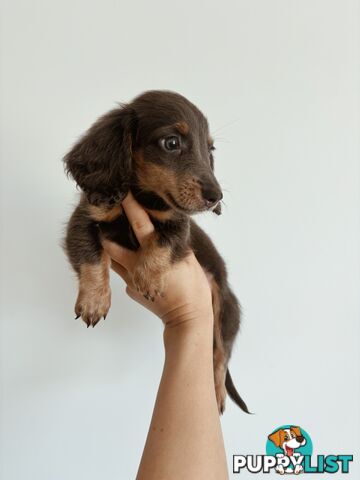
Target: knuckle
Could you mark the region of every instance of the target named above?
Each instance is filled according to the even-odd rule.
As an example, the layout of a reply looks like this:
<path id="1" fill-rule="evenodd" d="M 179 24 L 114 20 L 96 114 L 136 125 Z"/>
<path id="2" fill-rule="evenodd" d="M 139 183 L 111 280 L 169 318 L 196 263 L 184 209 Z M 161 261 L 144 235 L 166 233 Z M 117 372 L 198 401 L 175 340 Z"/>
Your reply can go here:
<path id="1" fill-rule="evenodd" d="M 146 225 L 143 220 L 138 219 L 133 221 L 133 226 L 134 230 L 139 231 L 137 232 L 142 232 L 146 229 Z"/>
<path id="2" fill-rule="evenodd" d="M 119 263 L 121 263 L 121 261 L 123 257 L 123 252 L 124 254 L 122 247 L 118 246 L 114 246 L 109 253 L 112 259 Z"/>

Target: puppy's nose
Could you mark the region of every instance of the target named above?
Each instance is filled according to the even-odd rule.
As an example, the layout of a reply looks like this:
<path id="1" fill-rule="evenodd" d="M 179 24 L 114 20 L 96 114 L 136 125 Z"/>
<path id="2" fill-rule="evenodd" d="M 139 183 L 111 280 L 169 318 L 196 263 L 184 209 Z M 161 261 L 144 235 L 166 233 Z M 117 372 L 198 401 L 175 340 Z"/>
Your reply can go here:
<path id="1" fill-rule="evenodd" d="M 302 436 L 297 436 L 296 439 L 299 443 L 302 443 L 304 441 L 304 437 Z"/>
<path id="2" fill-rule="evenodd" d="M 213 185 L 207 184 L 203 184 L 201 188 L 202 194 L 203 197 L 206 202 L 207 206 L 210 207 L 217 204 L 223 197 L 223 195 L 219 187 Z"/>

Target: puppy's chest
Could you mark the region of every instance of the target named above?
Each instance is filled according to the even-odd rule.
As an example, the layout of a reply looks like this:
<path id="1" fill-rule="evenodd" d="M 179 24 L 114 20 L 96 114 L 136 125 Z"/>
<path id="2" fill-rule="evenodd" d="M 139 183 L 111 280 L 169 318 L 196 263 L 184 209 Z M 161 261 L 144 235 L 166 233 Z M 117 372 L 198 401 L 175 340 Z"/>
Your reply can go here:
<path id="1" fill-rule="evenodd" d="M 187 219 L 175 220 L 160 220 L 153 215 L 153 212 L 149 212 L 150 217 L 155 229 L 156 236 L 159 247 L 167 247 L 172 250 L 172 258 L 181 258 L 187 250 L 190 243 L 190 234 L 189 222 Z M 111 221 L 96 221 L 103 236 L 107 239 L 117 243 L 131 250 L 137 250 L 140 246 L 127 217 L 122 210 L 115 219 Z"/>
<path id="2" fill-rule="evenodd" d="M 131 250 L 137 250 L 139 247 L 139 243 L 127 218 L 125 214 L 122 211 L 119 216 L 115 220 L 111 221 L 103 221 L 97 222 L 102 235 L 107 239 L 125 247 Z"/>

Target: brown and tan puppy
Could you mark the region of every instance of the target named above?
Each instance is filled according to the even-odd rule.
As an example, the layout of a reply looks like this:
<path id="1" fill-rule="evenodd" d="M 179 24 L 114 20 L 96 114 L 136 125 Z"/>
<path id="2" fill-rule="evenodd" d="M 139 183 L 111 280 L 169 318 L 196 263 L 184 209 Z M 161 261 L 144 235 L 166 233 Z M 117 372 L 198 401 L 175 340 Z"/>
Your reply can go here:
<path id="1" fill-rule="evenodd" d="M 244 411 L 249 412 L 235 388 L 228 370 L 228 365 L 234 340 L 239 328 L 240 310 L 238 302 L 228 285 L 225 264 L 208 237 L 190 217 L 194 213 L 211 210 L 220 215 L 222 191 L 214 175 L 213 141 L 210 135 L 207 120 L 197 107 L 179 94 L 165 91 L 149 91 L 139 96 L 131 103 L 115 109 L 99 119 L 74 146 L 64 159 L 66 168 L 83 192 L 81 199 L 68 224 L 65 246 L 69 259 L 79 278 L 79 292 L 75 307 L 76 315 L 82 318 L 88 326 L 95 326 L 101 318 L 106 316 L 110 307 L 111 295 L 109 280 L 110 261 L 101 244 L 101 236 L 134 250 L 140 247 L 121 207 L 121 202 L 129 191 L 148 212 L 155 227 L 155 232 L 145 248 L 134 274 L 134 284 L 147 299 L 154 301 L 163 292 L 166 273 L 173 263 L 183 258 L 191 248 L 201 265 L 211 277 L 214 315 L 214 377 L 219 411 L 224 412 L 226 389 L 230 396 Z"/>

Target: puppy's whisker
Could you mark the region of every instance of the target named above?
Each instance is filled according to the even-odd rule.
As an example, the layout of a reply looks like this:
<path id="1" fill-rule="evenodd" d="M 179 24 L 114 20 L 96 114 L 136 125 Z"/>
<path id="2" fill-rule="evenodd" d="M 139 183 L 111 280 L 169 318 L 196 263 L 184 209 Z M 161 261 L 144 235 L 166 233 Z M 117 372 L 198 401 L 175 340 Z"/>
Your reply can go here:
<path id="1" fill-rule="evenodd" d="M 213 133 L 214 135 L 219 132 L 225 129 L 226 128 L 228 128 L 233 125 L 239 122 L 240 120 L 240 118 L 237 118 L 233 120 L 214 130 Z"/>
<path id="2" fill-rule="evenodd" d="M 214 136 L 214 142 L 219 143 L 231 143 L 231 141 L 223 137 L 220 137 Z"/>

